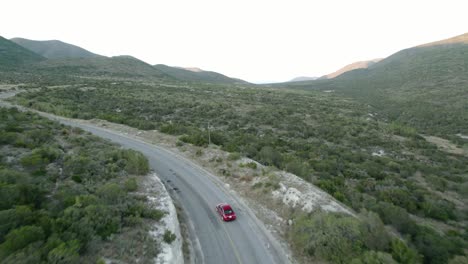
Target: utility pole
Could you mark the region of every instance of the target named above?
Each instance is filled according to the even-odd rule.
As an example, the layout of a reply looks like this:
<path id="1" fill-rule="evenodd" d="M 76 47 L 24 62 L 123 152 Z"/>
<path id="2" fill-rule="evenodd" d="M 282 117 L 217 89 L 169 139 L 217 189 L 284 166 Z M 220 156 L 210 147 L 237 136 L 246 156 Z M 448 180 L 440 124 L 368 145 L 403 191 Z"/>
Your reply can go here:
<path id="1" fill-rule="evenodd" d="M 210 121 L 208 121 L 208 136 L 209 144 L 207 145 L 211 145 L 210 129 Z"/>

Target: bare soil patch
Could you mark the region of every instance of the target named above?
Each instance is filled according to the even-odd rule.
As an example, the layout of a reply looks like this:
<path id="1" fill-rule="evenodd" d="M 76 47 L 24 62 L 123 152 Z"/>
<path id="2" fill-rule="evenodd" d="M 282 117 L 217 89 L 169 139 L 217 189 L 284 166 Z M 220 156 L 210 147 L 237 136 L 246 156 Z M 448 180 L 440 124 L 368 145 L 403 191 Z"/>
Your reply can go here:
<path id="1" fill-rule="evenodd" d="M 451 154 L 463 155 L 468 156 L 468 152 L 465 150 L 456 146 L 456 145 L 452 143 L 448 140 L 434 136 L 423 136 L 427 141 L 436 145 L 441 150 Z"/>

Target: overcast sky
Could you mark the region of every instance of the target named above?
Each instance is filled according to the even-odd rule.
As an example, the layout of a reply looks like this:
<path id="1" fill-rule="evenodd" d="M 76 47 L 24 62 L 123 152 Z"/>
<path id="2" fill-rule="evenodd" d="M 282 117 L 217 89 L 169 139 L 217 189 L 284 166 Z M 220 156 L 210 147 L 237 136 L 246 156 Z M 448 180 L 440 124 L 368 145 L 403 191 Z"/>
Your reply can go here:
<path id="1" fill-rule="evenodd" d="M 20 37 L 36 40 L 56 39 L 82 47 L 95 53 L 108 56 L 131 55 L 151 64 L 166 64 L 172 66 L 195 67 L 215 71 L 252 82 L 273 82 L 286 81 L 298 76 L 321 76 L 356 61 L 385 57 L 405 48 L 462 34 L 468 32 L 468 1 L 464 0 L 380 0 L 330 0 L 326 1 L 288 0 L 281 1 L 269 0 L 134 0 L 130 1 L 108 0 L 1 0 L 0 5 L 0 35 L 7 38 Z"/>

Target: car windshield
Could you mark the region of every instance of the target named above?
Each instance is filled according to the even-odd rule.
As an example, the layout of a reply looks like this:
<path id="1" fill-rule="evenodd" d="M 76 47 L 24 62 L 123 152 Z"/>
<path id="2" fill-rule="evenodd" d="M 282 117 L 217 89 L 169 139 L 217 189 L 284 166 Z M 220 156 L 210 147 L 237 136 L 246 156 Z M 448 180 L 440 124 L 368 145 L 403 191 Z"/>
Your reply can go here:
<path id="1" fill-rule="evenodd" d="M 228 215 L 232 214 L 233 212 L 233 211 L 229 209 L 225 209 L 227 210 L 224 210 L 224 213 Z"/>

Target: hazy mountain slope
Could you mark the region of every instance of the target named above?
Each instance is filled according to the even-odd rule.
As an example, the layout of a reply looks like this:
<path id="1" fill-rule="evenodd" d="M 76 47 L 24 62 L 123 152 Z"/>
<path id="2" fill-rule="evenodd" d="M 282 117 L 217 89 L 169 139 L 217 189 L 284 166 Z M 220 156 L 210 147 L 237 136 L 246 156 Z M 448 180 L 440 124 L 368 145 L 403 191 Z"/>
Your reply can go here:
<path id="1" fill-rule="evenodd" d="M 461 35 L 446 39 L 425 44 L 420 45 L 420 47 L 429 46 L 448 45 L 464 43 L 464 44 L 468 44 L 468 33 L 466 33 Z"/>
<path id="2" fill-rule="evenodd" d="M 100 55 L 95 54 L 80 47 L 57 40 L 38 41 L 21 38 L 13 38 L 10 40 L 21 46 L 38 54 L 50 59 L 61 58 L 86 58 L 99 57 Z"/>
<path id="3" fill-rule="evenodd" d="M 414 126 L 423 132 L 436 134 L 447 137 L 457 133 L 468 134 L 468 33 L 453 38 L 422 45 L 400 51 L 366 69 L 358 69 L 344 73 L 334 79 L 295 83 L 287 83 L 282 86 L 293 88 L 331 90 L 356 98 L 368 104 L 374 105 L 379 110 L 393 120 L 401 122 Z"/>
<path id="4" fill-rule="evenodd" d="M 390 83 L 384 84 L 380 84 L 378 88 L 395 88 L 395 83 L 402 84 L 415 83 L 418 87 L 432 85 L 437 81 L 446 80 L 448 81 L 456 79 L 468 79 L 467 73 L 468 71 L 468 33 L 453 38 L 426 44 L 407 49 L 400 51 L 373 65 L 366 71 L 361 72 L 357 71 L 350 72 L 339 77 L 346 79 L 360 79 L 364 78 L 378 84 L 382 80 L 393 81 Z M 408 89 L 413 87 L 403 87 L 401 88 Z"/>
<path id="5" fill-rule="evenodd" d="M 346 72 L 348 72 L 357 69 L 364 69 L 369 67 L 383 59 L 374 59 L 372 60 L 355 62 L 345 66 L 342 68 L 334 72 L 321 77 L 323 79 L 331 79 L 336 77 Z"/>
<path id="6" fill-rule="evenodd" d="M 200 69 L 196 68 L 186 68 L 172 67 L 162 64 L 154 65 L 154 67 L 160 71 L 174 78 L 182 81 L 197 82 L 220 83 L 226 84 L 239 83 L 245 83 L 245 81 L 238 79 L 228 77 L 222 74 L 210 71 L 204 71 Z"/>
<path id="7" fill-rule="evenodd" d="M 293 79 L 288 82 L 295 82 L 308 81 L 315 80 L 319 77 L 313 77 L 302 76 L 294 78 Z"/>
<path id="8" fill-rule="evenodd" d="M 100 77 L 104 76 L 109 77 L 138 78 L 171 78 L 147 63 L 130 56 L 117 56 L 109 58 L 105 57 L 83 58 L 51 59 L 40 63 L 35 66 L 38 71 L 42 71 L 60 74 L 67 74 L 79 76 L 87 76 Z"/>
<path id="9" fill-rule="evenodd" d="M 19 45 L 0 36 L 0 68 L 12 68 L 25 64 L 38 62 L 45 59 L 45 58 L 27 49 L 26 49 Z"/>

